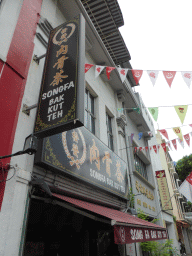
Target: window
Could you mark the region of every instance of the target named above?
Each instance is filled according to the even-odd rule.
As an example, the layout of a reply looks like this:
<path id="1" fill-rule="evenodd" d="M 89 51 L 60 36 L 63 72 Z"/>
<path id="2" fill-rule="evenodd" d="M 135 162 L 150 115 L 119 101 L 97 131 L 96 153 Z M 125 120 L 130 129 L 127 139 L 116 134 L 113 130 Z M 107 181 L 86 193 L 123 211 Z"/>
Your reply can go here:
<path id="1" fill-rule="evenodd" d="M 95 133 L 95 124 L 94 107 L 94 98 L 86 88 L 85 93 L 85 125 L 94 135 Z"/>
<path id="2" fill-rule="evenodd" d="M 146 180 L 148 180 L 146 166 L 144 162 L 135 154 L 134 157 L 135 168 L 137 172 L 141 174 Z"/>
<path id="3" fill-rule="evenodd" d="M 113 144 L 113 140 L 112 127 L 112 119 L 106 112 L 106 121 L 107 129 L 108 143 L 108 147 L 112 150 L 114 150 Z"/>

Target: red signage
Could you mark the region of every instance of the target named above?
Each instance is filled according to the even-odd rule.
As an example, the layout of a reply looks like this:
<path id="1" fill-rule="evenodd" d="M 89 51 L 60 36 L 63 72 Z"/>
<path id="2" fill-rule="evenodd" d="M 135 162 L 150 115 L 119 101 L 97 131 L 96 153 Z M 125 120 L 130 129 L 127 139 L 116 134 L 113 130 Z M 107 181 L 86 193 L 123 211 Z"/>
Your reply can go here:
<path id="1" fill-rule="evenodd" d="M 115 225 L 114 228 L 114 238 L 115 244 L 126 244 L 139 242 L 143 242 L 157 240 L 168 239 L 167 235 L 167 231 L 162 228 L 162 229 L 143 228 L 143 227 L 138 228 L 138 227 L 125 226 L 121 226 Z"/>

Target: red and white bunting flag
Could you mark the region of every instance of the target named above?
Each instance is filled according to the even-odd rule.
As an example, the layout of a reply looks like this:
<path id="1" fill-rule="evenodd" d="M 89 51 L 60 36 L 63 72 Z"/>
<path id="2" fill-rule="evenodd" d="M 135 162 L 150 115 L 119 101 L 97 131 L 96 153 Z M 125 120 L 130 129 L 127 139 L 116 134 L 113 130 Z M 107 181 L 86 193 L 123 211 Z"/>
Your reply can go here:
<path id="1" fill-rule="evenodd" d="M 177 150 L 177 146 L 176 139 L 173 139 L 172 141 L 173 147 L 174 145 L 175 150 Z"/>
<path id="2" fill-rule="evenodd" d="M 117 68 L 118 71 L 121 79 L 122 81 L 123 84 L 124 82 L 125 81 L 128 70 L 128 69 L 121 68 Z"/>
<path id="3" fill-rule="evenodd" d="M 186 142 L 190 148 L 190 138 L 189 133 L 187 134 L 185 134 L 184 137 L 186 141 Z"/>
<path id="4" fill-rule="evenodd" d="M 149 149 L 152 150 L 152 147 L 150 145 Z"/>
<path id="5" fill-rule="evenodd" d="M 161 145 L 164 151 L 166 152 L 166 143 L 161 143 Z"/>
<path id="6" fill-rule="evenodd" d="M 159 143 L 157 146 L 158 152 L 160 148 L 160 147 Z"/>
<path id="7" fill-rule="evenodd" d="M 110 80 L 110 76 L 111 72 L 116 68 L 114 67 L 106 67 L 106 74 L 108 78 L 108 80 Z"/>
<path id="8" fill-rule="evenodd" d="M 146 153 L 148 151 L 148 147 L 145 147 Z"/>
<path id="9" fill-rule="evenodd" d="M 95 70 L 95 78 L 97 78 L 103 70 L 105 67 L 106 66 L 102 66 L 96 65 Z"/>
<path id="10" fill-rule="evenodd" d="M 153 148 L 156 154 L 157 154 L 157 149 L 156 145 L 153 145 Z"/>
<path id="11" fill-rule="evenodd" d="M 179 190 L 179 192 L 183 195 L 191 202 L 192 202 L 192 172 L 191 172 L 184 181 L 181 185 L 178 190 Z"/>
<path id="12" fill-rule="evenodd" d="M 137 147 L 134 148 L 135 153 L 137 153 Z"/>
<path id="13" fill-rule="evenodd" d="M 182 140 L 179 138 L 177 138 L 177 139 L 182 147 L 184 148 L 184 140 Z"/>
<path id="14" fill-rule="evenodd" d="M 172 147 L 170 141 L 167 141 L 167 143 L 169 147 L 170 150 L 172 150 Z"/>
<path id="15" fill-rule="evenodd" d="M 190 127 L 192 127 L 192 124 L 189 124 Z"/>
<path id="16" fill-rule="evenodd" d="M 154 86 L 158 76 L 159 71 L 155 70 L 148 70 L 147 72 L 153 85 Z"/>
<path id="17" fill-rule="evenodd" d="M 167 138 L 169 140 L 167 131 L 164 129 L 158 131 L 162 133 L 161 134 Z"/>
<path id="18" fill-rule="evenodd" d="M 131 72 L 132 71 L 133 76 L 136 83 L 137 86 L 143 73 L 143 70 L 133 70 L 132 68 Z"/>
<path id="19" fill-rule="evenodd" d="M 177 71 L 163 71 L 164 76 L 170 88 L 171 88 L 171 85 L 175 76 L 176 72 Z"/>
<path id="20" fill-rule="evenodd" d="M 85 64 L 85 73 L 93 66 L 95 65 L 92 64 Z"/>
<path id="21" fill-rule="evenodd" d="M 188 87 L 189 89 L 190 87 L 190 86 L 192 78 L 192 71 L 181 71 L 182 76 Z"/>

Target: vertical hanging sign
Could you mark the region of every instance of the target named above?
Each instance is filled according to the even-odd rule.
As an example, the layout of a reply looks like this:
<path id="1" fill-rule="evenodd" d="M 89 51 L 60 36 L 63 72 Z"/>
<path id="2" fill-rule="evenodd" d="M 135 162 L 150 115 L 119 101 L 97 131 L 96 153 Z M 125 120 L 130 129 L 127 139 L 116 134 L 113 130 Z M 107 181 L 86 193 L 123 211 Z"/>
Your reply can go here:
<path id="1" fill-rule="evenodd" d="M 83 126 L 84 122 L 84 70 L 85 48 L 85 22 L 83 17 L 80 13 L 80 15 L 69 21 L 59 26 L 51 31 L 50 34 L 44 69 L 40 95 L 34 131 L 34 135 L 40 138 L 43 138 L 52 135 L 78 127 Z"/>
<path id="2" fill-rule="evenodd" d="M 171 203 L 169 191 L 166 177 L 165 172 L 165 170 L 160 170 L 162 171 L 156 171 L 156 176 L 158 184 L 159 190 L 162 206 L 162 210 L 170 210 L 174 209 L 172 207 L 172 203 Z"/>

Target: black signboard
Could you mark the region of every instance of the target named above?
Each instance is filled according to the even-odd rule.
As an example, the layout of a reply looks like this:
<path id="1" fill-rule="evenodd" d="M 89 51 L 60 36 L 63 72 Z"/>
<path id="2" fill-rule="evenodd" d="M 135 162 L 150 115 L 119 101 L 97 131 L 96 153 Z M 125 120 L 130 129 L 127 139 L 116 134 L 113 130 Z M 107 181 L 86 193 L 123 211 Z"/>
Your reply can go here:
<path id="1" fill-rule="evenodd" d="M 128 192 L 128 188 L 127 165 L 121 158 L 112 151 L 96 137 L 84 127 L 80 127 L 75 129 L 51 136 L 43 139 L 35 158 L 35 164 L 53 171 L 57 173 L 75 177 L 112 193 L 121 197 L 127 198 Z"/>
<path id="2" fill-rule="evenodd" d="M 84 121 L 84 78 L 85 38 L 85 22 L 83 17 L 81 15 L 57 27 L 50 32 L 49 42 L 46 57 L 39 101 L 35 126 L 34 135 L 41 138 L 53 135 L 62 131 L 78 127 L 83 125 Z"/>

